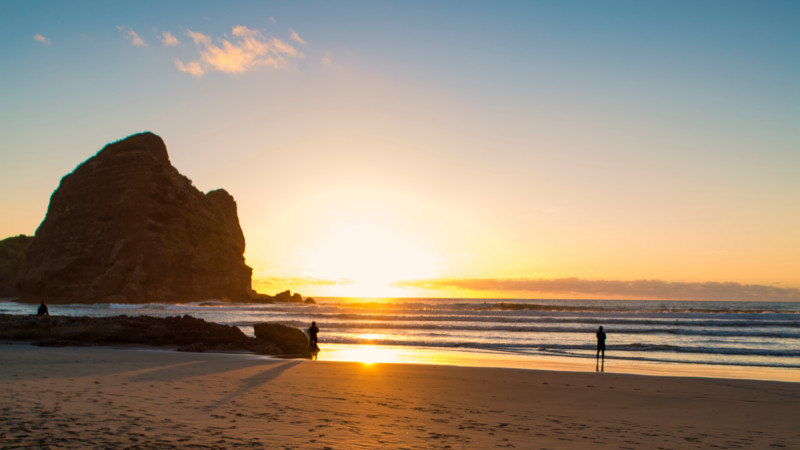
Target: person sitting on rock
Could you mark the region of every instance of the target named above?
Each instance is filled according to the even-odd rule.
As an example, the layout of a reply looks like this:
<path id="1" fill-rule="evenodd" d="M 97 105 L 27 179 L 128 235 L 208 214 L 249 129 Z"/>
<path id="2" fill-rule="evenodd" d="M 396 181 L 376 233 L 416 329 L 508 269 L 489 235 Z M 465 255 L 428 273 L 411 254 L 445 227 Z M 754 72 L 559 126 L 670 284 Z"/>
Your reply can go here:
<path id="1" fill-rule="evenodd" d="M 40 306 L 38 308 L 37 315 L 40 316 L 49 316 L 49 311 L 47 305 L 43 301 Z"/>

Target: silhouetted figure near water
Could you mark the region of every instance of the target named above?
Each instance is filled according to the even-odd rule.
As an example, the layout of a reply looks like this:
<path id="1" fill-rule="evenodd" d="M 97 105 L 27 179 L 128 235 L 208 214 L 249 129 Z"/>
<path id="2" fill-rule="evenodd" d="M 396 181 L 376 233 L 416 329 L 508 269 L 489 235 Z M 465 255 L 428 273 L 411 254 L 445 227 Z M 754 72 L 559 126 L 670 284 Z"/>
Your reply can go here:
<path id="1" fill-rule="evenodd" d="M 312 326 L 308 329 L 309 341 L 309 347 L 312 354 L 313 355 L 319 351 L 318 342 L 318 337 L 319 329 L 317 326 L 315 321 L 312 321 Z"/>
<path id="2" fill-rule="evenodd" d="M 38 308 L 37 313 L 38 316 L 49 316 L 49 311 L 47 306 L 43 301 Z"/>
<path id="3" fill-rule="evenodd" d="M 605 344 L 606 336 L 602 326 L 600 326 L 596 334 L 597 340 L 596 371 L 604 371 Z M 602 365 L 600 360 L 602 352 Z"/>

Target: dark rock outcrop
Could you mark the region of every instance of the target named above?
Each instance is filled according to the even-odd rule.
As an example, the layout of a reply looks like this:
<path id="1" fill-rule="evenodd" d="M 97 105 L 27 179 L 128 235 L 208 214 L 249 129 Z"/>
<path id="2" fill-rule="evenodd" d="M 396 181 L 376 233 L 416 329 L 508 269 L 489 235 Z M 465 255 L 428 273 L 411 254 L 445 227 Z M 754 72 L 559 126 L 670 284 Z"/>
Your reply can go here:
<path id="1" fill-rule="evenodd" d="M 253 291 L 250 298 L 249 303 L 262 304 L 275 304 L 274 297 L 269 295 L 265 294 L 258 293 Z"/>
<path id="2" fill-rule="evenodd" d="M 163 318 L 143 316 L 84 317 L 54 316 L 47 317 L 0 314 L 0 339 L 35 341 L 38 345 L 57 346 L 130 344 L 157 346 L 176 346 L 179 350 L 192 351 L 249 351 L 262 354 L 279 355 L 283 353 L 279 347 L 268 340 L 249 337 L 236 327 L 209 322 L 189 316 L 176 316 Z"/>
<path id="3" fill-rule="evenodd" d="M 308 298 L 304 300 L 302 295 L 298 293 L 292 294 L 290 290 L 286 290 L 278 293 L 272 296 L 253 292 L 252 291 L 249 303 L 261 303 L 265 304 L 284 303 L 293 303 L 316 304 L 315 300 L 312 298 Z"/>
<path id="4" fill-rule="evenodd" d="M 304 357 L 310 356 L 309 341 L 304 332 L 296 328 L 277 323 L 256 323 L 254 326 L 255 338 L 273 343 L 279 346 L 283 354 Z"/>
<path id="5" fill-rule="evenodd" d="M 171 165 L 164 142 L 153 133 L 141 133 L 108 145 L 61 180 L 59 187 L 52 195 L 47 213 L 25 255 L 17 280 L 17 286 L 22 299 L 28 301 L 43 299 L 51 303 L 75 303 L 116 302 L 120 303 L 179 302 L 213 299 L 250 301 L 252 269 L 244 262 L 245 240 L 238 220 L 236 202 L 226 191 L 218 190 L 203 194 Z"/>
<path id="6" fill-rule="evenodd" d="M 292 294 L 290 290 L 287 290 L 276 294 L 271 298 L 276 302 L 301 303 L 303 302 L 303 298 L 301 294 L 297 293 Z"/>
<path id="7" fill-rule="evenodd" d="M 16 288 L 16 280 L 22 264 L 23 257 L 33 238 L 25 235 L 18 236 L 0 240 L 0 297 L 15 297 L 19 294 Z"/>

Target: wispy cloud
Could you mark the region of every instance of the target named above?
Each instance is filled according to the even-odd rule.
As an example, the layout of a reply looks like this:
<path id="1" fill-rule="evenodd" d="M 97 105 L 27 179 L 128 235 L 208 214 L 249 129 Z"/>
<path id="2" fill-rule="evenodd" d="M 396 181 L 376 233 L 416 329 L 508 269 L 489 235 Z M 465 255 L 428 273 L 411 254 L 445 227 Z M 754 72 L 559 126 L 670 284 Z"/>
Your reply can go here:
<path id="1" fill-rule="evenodd" d="M 321 65 L 328 71 L 332 73 L 343 73 L 344 69 L 342 65 L 338 62 L 334 54 L 327 52 L 320 58 Z"/>
<path id="2" fill-rule="evenodd" d="M 511 279 L 481 278 L 463 279 L 445 279 L 415 280 L 395 283 L 395 287 L 411 287 L 435 290 L 458 289 L 492 292 L 525 293 L 548 295 L 571 296 L 578 298 L 623 298 L 682 300 L 738 300 L 761 301 L 789 301 L 800 300 L 800 289 L 758 285 L 749 285 L 730 282 L 670 282 L 658 280 L 588 280 L 576 278 L 546 279 L 517 278 Z"/>
<path id="3" fill-rule="evenodd" d="M 184 64 L 180 59 L 176 58 L 175 63 L 178 68 L 181 72 L 188 73 L 193 76 L 198 77 L 202 77 L 206 72 L 206 70 L 199 62 L 195 61 Z"/>
<path id="4" fill-rule="evenodd" d="M 210 36 L 187 29 L 187 35 L 192 39 L 199 50 L 199 59 L 186 63 L 178 59 L 175 60 L 176 66 L 183 72 L 199 77 L 212 70 L 229 73 L 240 73 L 265 67 L 280 68 L 288 66 L 290 59 L 302 58 L 305 56 L 291 45 L 275 37 L 265 37 L 257 30 L 252 30 L 244 26 L 235 26 L 232 30 L 232 38 L 219 38 L 215 41 Z"/>
<path id="5" fill-rule="evenodd" d="M 279 292 L 288 289 L 297 290 L 301 290 L 312 287 L 329 286 L 344 286 L 353 284 L 353 280 L 341 279 L 334 280 L 311 277 L 286 277 L 256 278 L 254 277 L 252 283 L 253 287 L 256 291 L 264 293 L 275 292 Z"/>
<path id="6" fill-rule="evenodd" d="M 302 45 L 305 45 L 305 40 L 300 37 L 297 32 L 296 33 L 293 29 L 289 29 L 290 37 L 293 40 L 297 42 Z"/>
<path id="7" fill-rule="evenodd" d="M 284 284 L 289 285 L 328 286 L 349 285 L 353 283 L 353 280 L 343 279 L 328 279 L 313 277 L 271 277 L 269 278 L 262 278 L 254 279 L 254 283 L 265 285 L 280 285 Z"/>
<path id="8" fill-rule="evenodd" d="M 142 47 L 147 47 L 147 43 L 133 30 L 127 26 L 117 26 L 117 28 L 122 34 L 124 38 L 130 41 L 133 46 Z"/>
<path id="9" fill-rule="evenodd" d="M 49 45 L 51 44 L 51 41 L 41 34 L 38 34 L 38 33 L 34 35 L 33 40 L 39 42 Z"/>
<path id="10" fill-rule="evenodd" d="M 159 37 L 159 39 L 165 47 L 166 46 L 176 46 L 180 44 L 180 41 L 173 35 L 168 31 L 164 31 Z"/>

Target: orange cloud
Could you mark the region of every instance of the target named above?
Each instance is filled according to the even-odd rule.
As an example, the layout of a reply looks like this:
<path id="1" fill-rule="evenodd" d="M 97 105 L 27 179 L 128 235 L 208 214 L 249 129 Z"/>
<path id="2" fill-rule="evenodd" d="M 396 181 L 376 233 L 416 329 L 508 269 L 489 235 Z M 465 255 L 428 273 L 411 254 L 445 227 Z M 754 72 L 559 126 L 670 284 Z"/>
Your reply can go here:
<path id="1" fill-rule="evenodd" d="M 173 35 L 168 31 L 164 31 L 159 38 L 164 46 L 176 46 L 180 44 L 179 40 Z"/>
<path id="2" fill-rule="evenodd" d="M 280 290 L 291 289 L 297 290 L 305 287 L 328 286 L 344 286 L 352 284 L 352 280 L 340 279 L 335 280 L 312 277 L 273 277 L 269 278 L 254 278 L 252 282 L 253 289 L 260 292 L 268 292 L 276 289 Z"/>
<path id="3" fill-rule="evenodd" d="M 142 47 L 147 47 L 146 42 L 133 30 L 127 26 L 117 26 L 117 29 L 122 33 L 124 38 L 130 41 L 133 46 Z"/>
<path id="4" fill-rule="evenodd" d="M 48 45 L 51 44 L 51 41 L 41 34 L 37 34 L 39 33 L 35 34 L 33 38 L 34 40 Z"/>
<path id="5" fill-rule="evenodd" d="M 297 32 L 296 33 L 293 29 L 289 29 L 290 34 L 290 38 L 295 41 L 302 45 L 305 45 L 305 40 L 300 37 Z"/>
<path id="6" fill-rule="evenodd" d="M 482 278 L 464 279 L 452 278 L 446 279 L 416 280 L 397 282 L 394 286 L 404 288 L 412 287 L 433 290 L 450 290 L 455 289 L 475 291 L 523 293 L 546 295 L 572 296 L 576 298 L 623 298 L 681 300 L 736 300 L 759 301 L 800 301 L 800 289 L 758 285 L 747 285 L 730 282 L 670 282 L 658 280 L 586 280 L 577 278 L 543 279 L 518 278 L 510 279 Z"/>
<path id="7" fill-rule="evenodd" d="M 178 68 L 181 72 L 185 72 L 197 77 L 201 77 L 206 71 L 203 67 L 199 62 L 191 62 L 185 65 L 183 62 L 176 58 L 175 63 Z"/>
<path id="8" fill-rule="evenodd" d="M 240 73 L 258 69 L 262 67 L 282 68 L 288 66 L 290 58 L 301 58 L 305 56 L 291 45 L 274 37 L 266 38 L 257 30 L 252 30 L 244 26 L 235 26 L 232 30 L 232 40 L 221 38 L 214 41 L 210 36 L 187 29 L 187 35 L 192 38 L 199 51 L 200 59 L 186 63 L 178 59 L 174 61 L 180 71 L 199 77 L 212 70 L 229 73 Z"/>

